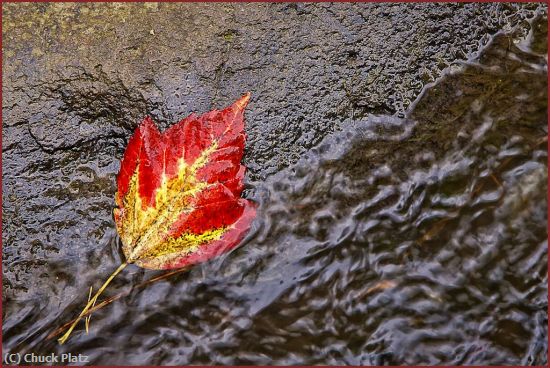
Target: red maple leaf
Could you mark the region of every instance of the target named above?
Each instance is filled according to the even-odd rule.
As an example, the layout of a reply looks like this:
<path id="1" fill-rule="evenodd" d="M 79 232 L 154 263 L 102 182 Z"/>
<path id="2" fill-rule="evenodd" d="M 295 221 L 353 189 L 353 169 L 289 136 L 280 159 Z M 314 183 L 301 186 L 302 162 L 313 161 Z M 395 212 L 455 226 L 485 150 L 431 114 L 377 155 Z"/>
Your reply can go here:
<path id="1" fill-rule="evenodd" d="M 118 232 L 121 238 L 126 261 L 111 275 L 94 296 L 89 298 L 88 304 L 59 341 L 64 343 L 77 323 L 95 303 L 99 296 L 115 276 L 127 265 L 132 263 L 144 268 L 155 269 L 179 268 L 207 260 L 231 249 L 237 245 L 247 232 L 255 215 L 255 205 L 251 201 L 241 198 L 245 168 L 241 163 L 245 141 L 243 113 L 251 94 L 247 94 L 222 111 L 214 110 L 201 116 L 191 115 L 161 133 L 149 117 L 145 118 L 128 143 L 117 179 L 118 188 L 115 198 L 118 207 L 113 211 Z"/>

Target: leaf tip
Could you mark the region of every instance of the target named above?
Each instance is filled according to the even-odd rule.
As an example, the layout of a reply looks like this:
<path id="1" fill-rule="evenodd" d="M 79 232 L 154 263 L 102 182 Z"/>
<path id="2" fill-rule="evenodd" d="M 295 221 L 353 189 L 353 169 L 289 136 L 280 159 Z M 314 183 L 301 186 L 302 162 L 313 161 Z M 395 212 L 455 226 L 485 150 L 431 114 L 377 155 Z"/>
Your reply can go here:
<path id="1" fill-rule="evenodd" d="M 244 110 L 244 109 L 248 104 L 251 97 L 251 93 L 250 92 L 246 92 L 241 98 L 235 102 L 235 106 L 240 110 Z"/>

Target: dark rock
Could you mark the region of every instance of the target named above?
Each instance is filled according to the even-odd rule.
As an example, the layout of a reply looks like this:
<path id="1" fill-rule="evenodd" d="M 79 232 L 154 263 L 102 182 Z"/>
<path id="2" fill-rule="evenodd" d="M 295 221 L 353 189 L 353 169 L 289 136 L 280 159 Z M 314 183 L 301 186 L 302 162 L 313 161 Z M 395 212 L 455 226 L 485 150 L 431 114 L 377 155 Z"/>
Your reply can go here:
<path id="1" fill-rule="evenodd" d="M 546 22 L 537 22 L 534 29 L 527 20 L 546 12 L 546 4 L 510 3 L 410 4 L 325 3 L 181 4 L 3 3 L 3 70 L 2 185 L 3 295 L 4 339 L 10 350 L 46 331 L 58 318 L 71 319 L 91 281 L 110 273 L 120 256 L 112 218 L 116 175 L 127 140 L 145 115 L 151 115 L 164 128 L 192 113 L 223 107 L 250 90 L 253 97 L 246 114 L 248 139 L 245 158 L 250 182 L 261 182 L 289 167 L 331 133 L 364 119 L 371 114 L 394 116 L 379 118 L 380 129 L 392 129 L 392 122 L 401 121 L 426 84 L 434 81 L 460 61 L 475 57 L 496 33 L 512 33 L 537 41 L 528 48 L 536 53 L 522 52 L 522 43 L 510 44 L 514 54 L 537 63 L 546 52 Z M 510 101 L 495 76 L 521 66 L 516 61 L 488 53 L 481 61 L 490 74 L 474 67 L 470 76 L 446 81 L 419 103 L 412 118 L 421 122 L 409 143 L 401 146 L 403 157 L 435 157 L 450 147 L 459 129 L 455 124 L 477 102 L 482 109 L 496 96 L 500 105 L 510 107 L 507 116 L 518 117 L 525 114 Z M 341 161 L 350 177 L 360 176 L 368 154 L 370 168 L 393 154 L 397 146 L 391 143 L 373 143 L 372 149 L 354 146 Z M 402 364 L 396 352 L 360 356 L 351 363 L 374 362 Z M 331 218 L 320 217 L 314 236 L 325 239 L 329 234 L 318 229 Z M 392 162 L 395 173 L 405 173 L 408 162 Z M 526 118 L 521 120 L 529 133 L 537 123 Z M 22 322 L 32 325 L 34 333 L 16 327 Z M 540 117 L 540 106 L 531 104 L 534 119 Z M 138 270 L 121 280 L 130 281 L 141 276 Z M 340 363 L 342 359 L 330 358 L 313 363 Z M 496 41 L 514 43 L 511 37 L 501 36 Z M 538 362 L 543 348 L 531 352 Z M 262 315 L 255 328 L 260 335 Z M 343 195 L 335 190 L 330 194 L 336 198 Z M 294 364 L 287 356 L 279 361 Z M 503 47 L 493 47 L 494 52 L 503 52 Z M 252 362 L 245 356 L 235 361 Z M 531 83 L 520 78 L 517 83 Z M 495 96 L 485 93 L 495 89 Z"/>

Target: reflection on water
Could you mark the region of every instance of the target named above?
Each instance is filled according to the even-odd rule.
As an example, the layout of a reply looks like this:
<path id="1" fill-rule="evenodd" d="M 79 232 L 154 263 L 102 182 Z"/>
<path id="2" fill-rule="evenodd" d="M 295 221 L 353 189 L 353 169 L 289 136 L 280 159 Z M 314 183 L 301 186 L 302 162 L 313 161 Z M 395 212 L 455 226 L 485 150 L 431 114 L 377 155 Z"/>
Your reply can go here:
<path id="1" fill-rule="evenodd" d="M 103 250 L 91 252 L 90 263 L 81 262 L 77 276 L 63 273 L 64 264 L 52 262 L 52 272 L 82 287 L 74 295 L 51 289 L 38 297 L 45 301 L 13 306 L 4 324 L 4 351 L 86 354 L 93 364 L 461 364 L 547 364 L 547 94 L 546 19 L 539 20 L 526 38 L 517 39 L 499 34 L 477 59 L 453 68 L 418 99 L 404 119 L 375 115 L 334 134 L 304 156 L 295 166 L 271 176 L 264 182 L 251 183 L 248 193 L 260 203 L 258 218 L 243 246 L 228 255 L 184 273 L 139 289 L 92 315 L 90 335 L 78 330 L 64 347 L 44 337 L 82 308 L 86 286 L 109 274 L 121 260 L 115 230 L 106 232 Z M 112 284 L 111 296 L 158 274 L 131 267 Z"/>

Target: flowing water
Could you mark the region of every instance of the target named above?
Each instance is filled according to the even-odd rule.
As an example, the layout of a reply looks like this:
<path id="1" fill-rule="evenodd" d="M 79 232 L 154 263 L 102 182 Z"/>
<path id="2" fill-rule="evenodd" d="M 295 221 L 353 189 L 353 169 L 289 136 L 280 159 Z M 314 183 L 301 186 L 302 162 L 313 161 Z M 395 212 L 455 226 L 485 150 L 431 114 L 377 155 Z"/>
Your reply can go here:
<path id="1" fill-rule="evenodd" d="M 93 313 L 88 336 L 82 323 L 63 347 L 46 336 L 78 314 L 85 303 L 89 284 L 97 286 L 123 261 L 112 219 L 90 219 L 90 225 L 98 228 L 100 243 L 90 242 L 89 259 L 72 264 L 69 273 L 62 261 L 51 261 L 49 274 L 32 302 L 6 301 L 10 312 L 3 324 L 4 352 L 47 354 L 73 353 L 87 355 L 91 364 L 129 365 L 138 364 L 330 364 L 378 365 L 397 364 L 547 364 L 547 78 L 546 19 L 535 20 L 529 34 L 517 38 L 499 33 L 474 59 L 450 67 L 442 78 L 426 88 L 403 117 L 373 115 L 337 131 L 303 156 L 298 163 L 261 181 L 250 181 L 245 194 L 259 203 L 258 218 L 242 246 L 229 254 L 185 272 L 138 288 L 139 283 L 162 274 L 129 266 L 106 291 L 107 296 L 130 290 L 130 294 Z M 82 164 L 79 179 L 91 183 L 117 168 Z M 65 282 L 71 286 L 71 293 L 64 292 Z M 75 200 L 87 195 L 75 192 Z M 109 191 L 103 200 L 113 201 Z"/>

